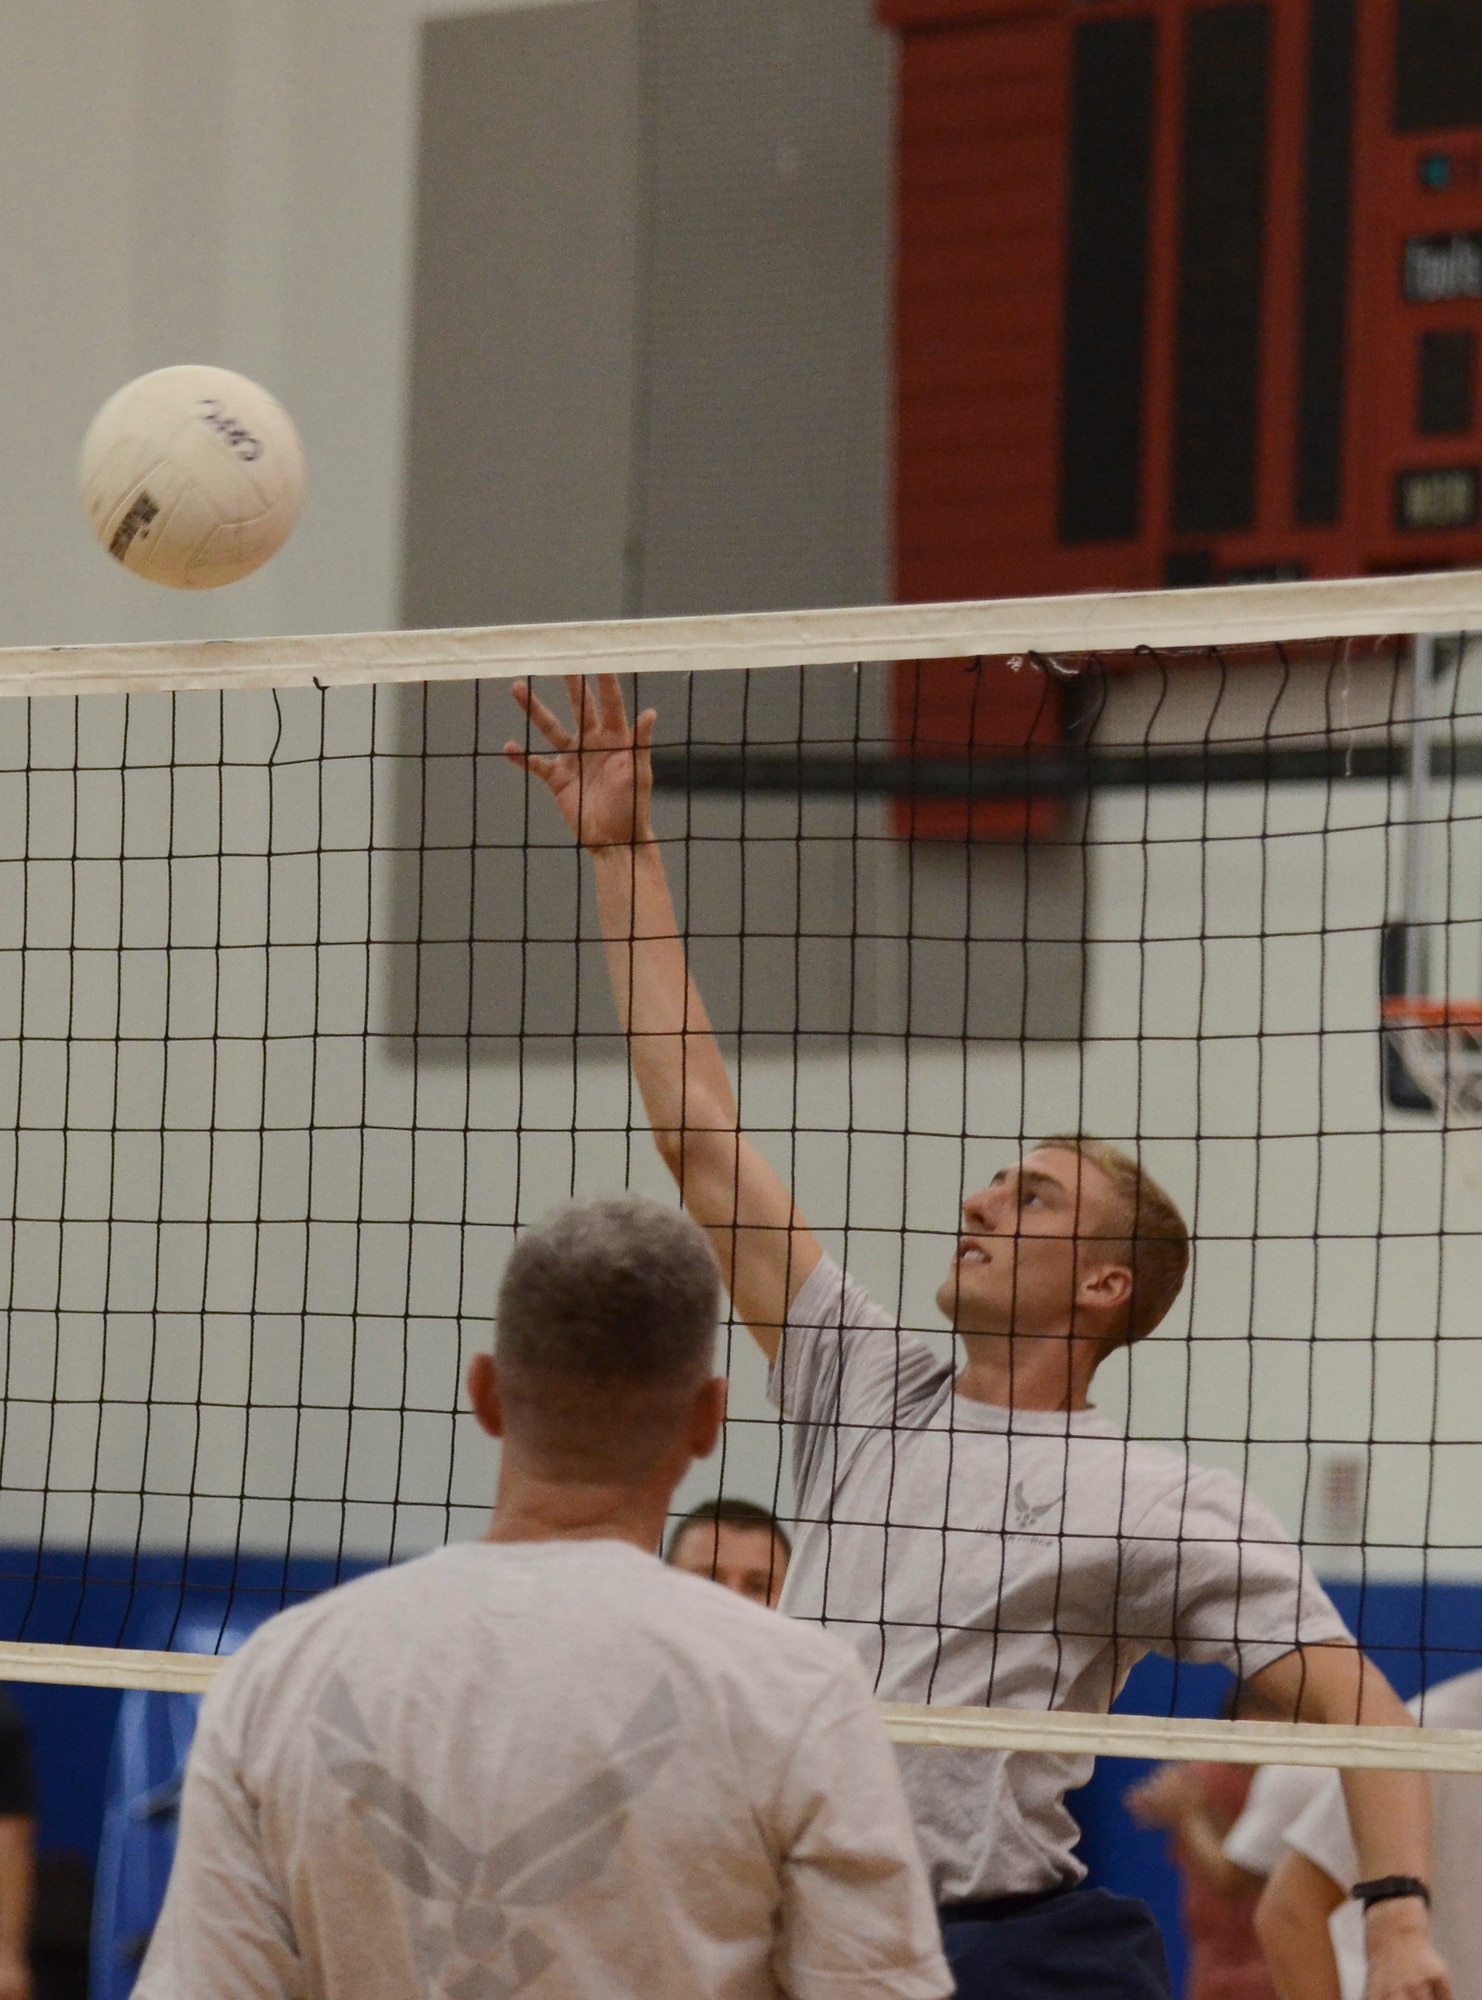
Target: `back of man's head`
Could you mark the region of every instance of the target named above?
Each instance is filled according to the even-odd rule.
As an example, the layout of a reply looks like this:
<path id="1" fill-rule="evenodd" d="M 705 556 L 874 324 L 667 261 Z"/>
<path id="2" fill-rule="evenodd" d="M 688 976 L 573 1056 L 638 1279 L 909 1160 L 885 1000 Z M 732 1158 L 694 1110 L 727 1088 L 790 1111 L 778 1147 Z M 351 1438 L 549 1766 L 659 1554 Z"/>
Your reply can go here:
<path id="1" fill-rule="evenodd" d="M 640 1197 L 620 1197 L 565 1208 L 520 1238 L 508 1261 L 499 1294 L 495 1351 L 506 1434 L 551 1480 L 622 1482 L 641 1480 L 675 1443 L 688 1420 L 697 1392 L 713 1371 L 720 1298 L 719 1268 L 701 1230 L 681 1212 Z"/>

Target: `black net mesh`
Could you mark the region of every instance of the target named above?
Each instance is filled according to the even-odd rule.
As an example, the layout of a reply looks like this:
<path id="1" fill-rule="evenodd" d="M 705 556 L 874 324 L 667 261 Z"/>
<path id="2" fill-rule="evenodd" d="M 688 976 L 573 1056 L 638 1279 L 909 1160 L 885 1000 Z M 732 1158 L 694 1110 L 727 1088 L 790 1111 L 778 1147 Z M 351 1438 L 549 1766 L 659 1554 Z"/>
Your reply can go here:
<path id="1" fill-rule="evenodd" d="M 693 966 L 739 1084 L 742 1125 L 793 1189 L 824 1246 L 939 1364 L 951 1342 L 935 1301 L 965 1201 L 1041 1134 L 1085 1131 L 1136 1151 L 1185 1209 L 1197 1243 L 1192 1279 L 1154 1340 L 1105 1364 L 1095 1401 L 1110 1425 L 1246 1479 L 1405 1682 L 1469 1665 L 1482 1435 L 1477 1327 L 1482 1153 L 1382 1044 L 1379 999 L 1420 968 L 1433 994 L 1482 992 L 1477 667 L 1454 646 L 1439 653 L 1427 826 L 1418 867 L 1410 846 L 1411 668 L 1398 640 L 940 665 L 655 676 L 635 693 L 659 709 L 655 812 Z M 633 1187 L 668 1196 L 614 1014 L 588 866 L 547 798 L 500 755 L 523 726 L 501 684 L 6 702 L 0 712 L 0 1182 L 8 1188 L 0 1548 L 4 1637 L 213 1648 L 215 1632 L 358 1569 L 482 1532 L 494 1458 L 460 1406 L 461 1370 L 488 1328 L 511 1235 L 569 1196 Z M 739 1324 L 727 1330 L 734 1403 L 721 1454 L 687 1479 L 675 1511 L 720 1494 L 759 1504 L 827 1540 L 833 1516 L 797 1517 L 791 1428 L 766 1401 L 763 1362 Z M 1183 1706 L 1189 1659 L 1141 1686 L 1146 1705 Z M 1012 1700 L 988 1665 L 976 1699 Z M 888 1569 L 873 1618 L 890 1624 Z"/>

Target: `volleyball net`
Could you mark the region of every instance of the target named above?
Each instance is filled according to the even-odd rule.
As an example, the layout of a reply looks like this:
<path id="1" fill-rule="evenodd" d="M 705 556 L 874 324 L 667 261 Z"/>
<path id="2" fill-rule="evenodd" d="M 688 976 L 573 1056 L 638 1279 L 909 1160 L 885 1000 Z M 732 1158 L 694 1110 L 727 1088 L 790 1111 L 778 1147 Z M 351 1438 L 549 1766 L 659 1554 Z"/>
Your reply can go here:
<path id="1" fill-rule="evenodd" d="M 512 678 L 614 671 L 658 714 L 655 808 L 694 968 L 736 1073 L 743 1125 L 798 1190 L 816 1231 L 903 1325 L 948 1348 L 932 1301 L 968 1194 L 1041 1134 L 1081 1130 L 1134 1149 L 1190 1215 L 1194 1273 L 1171 1320 L 1098 1377 L 1098 1406 L 1117 1425 L 1244 1477 L 1298 1540 L 1359 1631 L 1433 1681 L 1482 1661 L 1466 1622 L 1482 1599 L 1482 1151 L 1467 1085 L 1482 993 L 1482 643 L 1482 575 L 1460 573 L 1126 595 L 509 629 L 0 652 L 0 798 L 0 1285 L 0 1678 L 197 1689 L 255 1620 L 328 1584 L 485 1528 L 494 1461 L 458 1401 L 513 1235 L 565 1199 L 630 1187 L 672 1198 L 628 1070 L 583 860 L 547 799 L 504 760 Z M 1482 1770 L 1482 1734 L 1332 1729 L 1176 1715 L 1177 1687 L 1153 1717 L 889 1706 L 900 1740 L 1151 1755 Z M 792 1516 L 788 1441 L 743 1328 L 727 1329 L 734 1404 L 720 1455 L 693 1473 L 675 1504 L 734 1494 Z M 1420 1610 L 1403 1633 L 1369 1615 L 1407 1592 Z"/>

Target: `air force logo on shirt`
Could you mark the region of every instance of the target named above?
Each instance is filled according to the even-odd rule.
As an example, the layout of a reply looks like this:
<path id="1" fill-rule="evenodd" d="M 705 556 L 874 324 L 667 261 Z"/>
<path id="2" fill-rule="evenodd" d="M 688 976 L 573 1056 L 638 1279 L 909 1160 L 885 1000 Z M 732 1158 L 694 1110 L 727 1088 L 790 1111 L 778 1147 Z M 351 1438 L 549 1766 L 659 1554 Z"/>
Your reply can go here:
<path id="1" fill-rule="evenodd" d="M 441 2000 L 509 2000 L 531 1985 L 557 1958 L 536 1922 L 520 1922 L 518 1913 L 558 1903 L 599 1876 L 619 1842 L 630 1807 L 660 1771 L 679 1743 L 679 1710 L 670 1682 L 661 1677 L 612 1747 L 601 1769 L 484 1852 L 476 1851 L 429 1809 L 418 1793 L 386 1770 L 345 1680 L 337 1673 L 329 1679 L 309 1724 L 317 1747 L 372 1849 L 393 1877 L 424 1905 L 419 1945 L 427 1991 Z"/>
<path id="2" fill-rule="evenodd" d="M 1046 1517 L 1059 1511 L 1063 1503 L 1060 1495 L 1053 1495 L 1047 1502 L 1037 1505 L 1032 1504 L 1025 1493 L 1022 1477 L 1013 1486 L 1011 1496 L 1013 1529 L 1017 1532 L 1031 1532 L 1045 1522 L 1045 1534 L 1052 1537 L 1058 1524 L 1046 1521 Z"/>

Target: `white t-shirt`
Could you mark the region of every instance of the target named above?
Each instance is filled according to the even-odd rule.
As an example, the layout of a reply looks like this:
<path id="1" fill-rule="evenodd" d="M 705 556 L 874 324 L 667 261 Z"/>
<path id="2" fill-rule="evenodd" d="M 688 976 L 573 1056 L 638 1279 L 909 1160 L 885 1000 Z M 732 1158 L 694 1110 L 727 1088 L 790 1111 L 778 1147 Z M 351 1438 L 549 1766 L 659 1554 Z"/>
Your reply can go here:
<path id="1" fill-rule="evenodd" d="M 1482 1871 L 1482 1776 L 1445 1773 L 1431 1778 L 1434 1819 L 1434 1851 L 1432 1936 L 1451 1971 L 1455 2000 L 1482 2000 Z M 1346 1893 L 1358 1878 L 1358 1861 L 1338 1772 L 1324 1772 L 1322 1785 L 1288 1834 L 1288 1844 L 1314 1862 Z M 1482 1729 L 1482 1673 L 1480 1669 L 1438 1684 L 1407 1705 L 1427 1725 L 1439 1728 Z M 1344 1910 L 1357 1942 L 1357 1957 L 1341 1968 L 1345 2000 L 1358 2000 L 1365 1983 L 1361 1911 L 1350 1903 Z"/>
<path id="2" fill-rule="evenodd" d="M 771 1380 L 771 1393 L 791 1421 L 798 1534 L 781 1604 L 792 1617 L 817 1621 L 852 1640 L 881 1698 L 1105 1712 L 1138 1658 L 1153 1650 L 1187 1661 L 1222 1661 L 1245 1678 L 1304 1643 L 1348 1640 L 1342 1621 L 1276 1518 L 1233 1477 L 1119 1435 L 1095 1412 L 1008 1411 L 954 1395 L 952 1366 L 907 1334 L 826 1257 L 798 1292 Z M 916 1748 L 899 1754 L 934 1889 L 943 1903 L 1072 1885 L 1085 1871 L 1071 1851 L 1080 1833 L 1062 1799 L 1092 1774 L 1089 1757 Z"/>
<path id="3" fill-rule="evenodd" d="M 177 1860 L 136 2000 L 301 2000 L 492 2000 L 651 2000 L 662 1993 L 712 2000 L 938 1999 L 953 1991 L 892 1755 L 860 1672 L 845 1648 L 618 1541 L 456 1546 L 340 1588 L 270 1621 L 232 1660 L 207 1700 L 187 1773 Z"/>
<path id="4" fill-rule="evenodd" d="M 1269 1878 L 1284 1858 L 1290 1830 L 1312 1799 L 1320 1792 L 1330 1773 L 1322 1767 L 1273 1765 L 1260 1767 L 1254 1775 L 1243 1810 L 1223 1840 L 1223 1852 L 1230 1861 L 1258 1876 Z"/>

